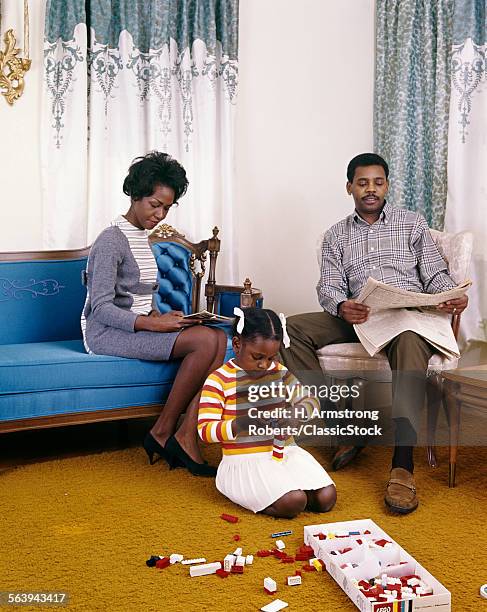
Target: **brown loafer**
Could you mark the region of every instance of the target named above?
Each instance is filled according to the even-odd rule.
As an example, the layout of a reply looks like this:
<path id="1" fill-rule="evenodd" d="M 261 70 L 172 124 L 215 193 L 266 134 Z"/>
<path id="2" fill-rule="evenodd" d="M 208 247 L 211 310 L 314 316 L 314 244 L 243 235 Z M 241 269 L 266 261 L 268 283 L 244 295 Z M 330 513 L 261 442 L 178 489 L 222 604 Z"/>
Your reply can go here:
<path id="1" fill-rule="evenodd" d="M 418 507 L 419 501 L 417 497 L 413 474 L 403 468 L 392 468 L 389 480 L 386 488 L 385 503 L 392 511 L 401 514 L 407 514 L 413 511 Z"/>

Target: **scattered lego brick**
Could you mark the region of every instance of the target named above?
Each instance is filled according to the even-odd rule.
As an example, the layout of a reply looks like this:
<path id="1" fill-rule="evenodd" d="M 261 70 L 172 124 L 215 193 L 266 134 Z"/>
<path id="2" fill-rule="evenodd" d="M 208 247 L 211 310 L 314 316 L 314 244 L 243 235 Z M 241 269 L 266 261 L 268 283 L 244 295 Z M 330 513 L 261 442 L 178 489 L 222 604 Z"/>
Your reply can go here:
<path id="1" fill-rule="evenodd" d="M 277 585 L 276 581 L 269 577 L 264 578 L 264 589 L 267 593 L 273 595 L 276 591 L 277 593 Z"/>
<path id="2" fill-rule="evenodd" d="M 186 559 L 182 561 L 181 562 L 182 565 L 188 565 L 200 563 L 206 563 L 206 558 L 196 558 L 194 559 Z"/>
<path id="3" fill-rule="evenodd" d="M 222 569 L 220 561 L 213 563 L 198 565 L 194 565 L 190 567 L 190 576 L 195 577 L 213 574 Z"/>
<path id="4" fill-rule="evenodd" d="M 261 608 L 261 612 L 278 612 L 283 609 L 289 606 L 288 605 L 287 603 L 279 599 L 277 599 L 272 602 L 271 603 L 266 605 Z"/>
<path id="5" fill-rule="evenodd" d="M 237 517 L 229 514 L 223 513 L 220 516 L 220 518 L 228 522 L 233 523 L 237 523 L 239 519 Z"/>
<path id="6" fill-rule="evenodd" d="M 301 576 L 297 575 L 293 575 L 295 576 L 288 576 L 287 578 L 287 582 L 288 586 L 295 586 L 300 585 L 302 584 L 302 580 Z"/>
<path id="7" fill-rule="evenodd" d="M 293 532 L 290 530 L 288 531 L 277 532 L 270 535 L 273 538 L 281 537 L 285 536 L 292 535 Z"/>

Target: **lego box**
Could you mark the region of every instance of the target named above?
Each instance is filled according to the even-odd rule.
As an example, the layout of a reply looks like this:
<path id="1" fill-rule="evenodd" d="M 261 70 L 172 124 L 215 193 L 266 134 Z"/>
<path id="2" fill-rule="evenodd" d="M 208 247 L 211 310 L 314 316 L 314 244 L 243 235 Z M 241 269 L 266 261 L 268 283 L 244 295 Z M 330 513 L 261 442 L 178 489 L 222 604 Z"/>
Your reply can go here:
<path id="1" fill-rule="evenodd" d="M 409 554 L 370 519 L 359 520 L 304 526 L 304 542 L 313 548 L 315 556 L 322 561 L 327 571 L 347 594 L 355 605 L 363 612 L 451 612 L 451 593 Z M 383 590 L 379 595 L 373 594 Z M 372 579 L 376 579 L 372 585 Z"/>

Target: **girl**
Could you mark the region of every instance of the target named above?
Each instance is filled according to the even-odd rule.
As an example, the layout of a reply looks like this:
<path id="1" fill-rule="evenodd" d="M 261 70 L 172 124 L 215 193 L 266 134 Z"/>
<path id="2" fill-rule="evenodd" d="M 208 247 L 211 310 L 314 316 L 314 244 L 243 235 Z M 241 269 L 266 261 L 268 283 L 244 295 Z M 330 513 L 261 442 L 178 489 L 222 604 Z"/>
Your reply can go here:
<path id="1" fill-rule="evenodd" d="M 199 404 L 198 431 L 201 439 L 207 442 L 221 442 L 224 455 L 217 471 L 216 484 L 218 490 L 234 502 L 256 513 L 261 512 L 274 517 L 292 518 L 304 510 L 327 512 L 334 506 L 336 499 L 335 485 L 324 469 L 309 453 L 295 445 L 292 437 L 249 435 L 249 426 L 278 425 L 278 433 L 286 427 L 295 425 L 295 419 L 288 419 L 277 411 L 277 422 L 271 423 L 263 413 L 263 408 L 270 409 L 279 405 L 279 398 L 253 403 L 259 391 L 265 391 L 263 384 L 275 391 L 280 388 L 279 396 L 283 397 L 299 383 L 276 359 L 283 339 L 285 347 L 289 341 L 285 327 L 285 317 L 267 309 L 247 308 L 243 310 L 235 309 L 236 318 L 233 330 L 233 348 L 236 356 L 210 375 L 205 382 Z M 291 403 L 309 414 L 320 403 L 314 398 L 300 399 L 293 391 Z M 263 392 L 261 397 L 269 397 L 269 393 Z"/>

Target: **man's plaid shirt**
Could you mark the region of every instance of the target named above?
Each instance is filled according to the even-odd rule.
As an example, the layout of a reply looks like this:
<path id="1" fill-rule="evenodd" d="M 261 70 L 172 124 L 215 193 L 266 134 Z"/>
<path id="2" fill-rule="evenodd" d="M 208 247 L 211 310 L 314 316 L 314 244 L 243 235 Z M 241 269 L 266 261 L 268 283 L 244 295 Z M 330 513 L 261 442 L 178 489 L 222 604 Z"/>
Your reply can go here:
<path id="1" fill-rule="evenodd" d="M 318 298 L 322 307 L 336 317 L 339 304 L 343 301 L 357 297 L 369 276 L 385 283 L 404 289 L 417 292 L 436 293 L 452 288 L 455 284 L 448 274 L 448 268 L 432 239 L 426 220 L 418 213 L 386 203 L 378 220 L 370 225 L 355 212 L 333 226 L 325 233 L 322 249 L 321 277 L 317 286 Z"/>

